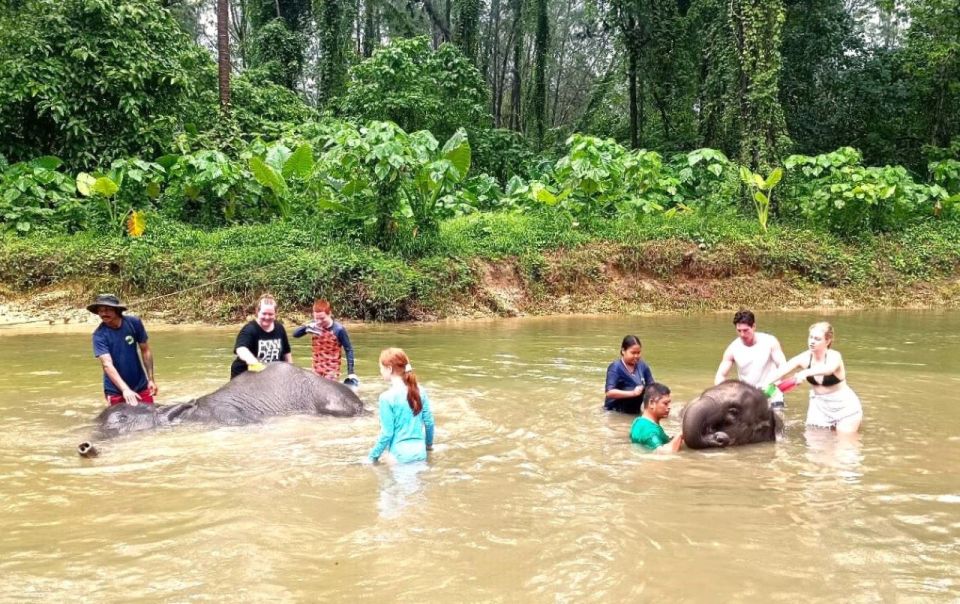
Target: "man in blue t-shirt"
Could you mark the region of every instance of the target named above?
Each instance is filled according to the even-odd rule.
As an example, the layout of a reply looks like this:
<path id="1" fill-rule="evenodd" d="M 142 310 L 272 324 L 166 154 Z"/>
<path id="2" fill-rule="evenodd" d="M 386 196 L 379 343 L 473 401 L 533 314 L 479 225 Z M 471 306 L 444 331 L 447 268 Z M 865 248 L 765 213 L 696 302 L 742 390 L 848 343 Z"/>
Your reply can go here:
<path id="1" fill-rule="evenodd" d="M 158 390 L 154 380 L 153 356 L 148 343 L 148 335 L 139 317 L 122 315 L 126 308 L 114 294 L 100 294 L 86 309 L 99 316 L 102 322 L 94 332 L 92 338 L 94 355 L 101 363 L 104 375 L 103 380 L 105 397 L 109 405 L 124 403 L 136 405 L 140 402 L 153 403 Z"/>

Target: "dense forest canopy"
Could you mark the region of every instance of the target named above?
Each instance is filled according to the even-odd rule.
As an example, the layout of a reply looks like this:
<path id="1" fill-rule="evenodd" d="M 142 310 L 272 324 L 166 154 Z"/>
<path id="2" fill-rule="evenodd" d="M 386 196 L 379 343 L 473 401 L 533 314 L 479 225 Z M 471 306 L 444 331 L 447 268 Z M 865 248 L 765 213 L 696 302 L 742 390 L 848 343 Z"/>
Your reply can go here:
<path id="1" fill-rule="evenodd" d="M 136 211 L 153 209 L 177 220 L 212 226 L 320 211 L 339 215 L 347 232 L 388 249 L 412 235 L 428 241 L 444 218 L 478 211 L 554 207 L 576 219 L 698 212 L 733 206 L 754 215 L 765 232 L 768 218 L 800 215 L 845 236 L 863 229 L 886 232 L 911 217 L 952 217 L 960 190 L 960 0 L 328 0 L 4 0 L 0 8 L 0 210 L 5 229 L 22 232 L 52 224 L 69 232 L 116 223 Z"/>
<path id="2" fill-rule="evenodd" d="M 442 137 L 461 126 L 470 129 L 504 128 L 520 132 L 537 148 L 556 146 L 574 131 L 615 138 L 633 148 L 671 150 L 714 147 L 757 168 L 772 165 L 789 153 L 816 154 L 850 144 L 861 151 L 867 164 L 900 164 L 923 174 L 932 147 L 947 148 L 960 129 L 960 4 L 954 0 L 467 0 L 229 0 L 230 61 L 235 74 L 246 73 L 249 81 L 272 83 L 296 92 L 308 105 L 343 116 L 390 118 L 406 129 L 433 128 L 423 117 L 386 108 L 423 99 L 442 87 L 469 96 L 460 123 L 440 125 Z M 212 55 L 199 56 L 197 45 L 215 51 L 217 0 L 7 0 L 3 24 L 0 113 L 4 128 L 2 152 L 14 161 L 38 152 L 92 157 L 155 147 L 171 129 L 189 122 L 205 129 L 216 117 L 204 103 L 213 83 Z M 375 65 L 361 66 L 378 49 L 417 35 L 427 40 L 403 53 L 412 65 L 395 65 L 385 58 Z M 449 83 L 443 64 L 461 60 L 432 54 L 448 42 L 464 57 Z M 365 96 L 380 109 L 365 107 L 356 99 Z M 442 89 L 434 99 L 448 107 Z"/>

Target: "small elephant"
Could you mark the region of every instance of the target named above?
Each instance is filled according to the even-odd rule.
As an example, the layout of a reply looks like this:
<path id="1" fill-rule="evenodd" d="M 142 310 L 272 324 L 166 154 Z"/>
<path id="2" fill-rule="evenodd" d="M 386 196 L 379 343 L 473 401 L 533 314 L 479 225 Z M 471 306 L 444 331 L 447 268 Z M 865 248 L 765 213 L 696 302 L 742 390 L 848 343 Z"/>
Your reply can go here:
<path id="1" fill-rule="evenodd" d="M 97 418 L 99 436 L 103 438 L 188 422 L 218 425 L 242 425 L 260 422 L 269 417 L 301 414 L 346 417 L 356 416 L 364 412 L 364 405 L 349 386 L 320 377 L 312 372 L 284 362 L 270 363 L 262 372 L 245 372 L 215 391 L 192 401 L 170 405 L 141 404 L 134 406 L 123 404 L 107 407 Z M 78 453 L 86 458 L 98 455 L 97 448 L 88 441 L 78 446 Z"/>
<path id="2" fill-rule="evenodd" d="M 682 431 L 685 445 L 692 449 L 720 448 L 762 442 L 774 441 L 782 431 L 782 419 L 770 406 L 768 399 L 759 389 L 738 380 L 729 380 L 707 389 L 687 405 L 682 414 Z"/>

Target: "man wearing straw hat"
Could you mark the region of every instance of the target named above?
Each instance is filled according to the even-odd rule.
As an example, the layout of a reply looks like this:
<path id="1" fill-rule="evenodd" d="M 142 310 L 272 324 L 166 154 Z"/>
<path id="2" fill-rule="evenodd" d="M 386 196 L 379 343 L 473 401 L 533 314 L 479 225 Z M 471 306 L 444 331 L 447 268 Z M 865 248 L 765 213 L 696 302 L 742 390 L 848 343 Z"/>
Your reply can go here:
<path id="1" fill-rule="evenodd" d="M 148 343 L 148 336 L 141 320 L 137 316 L 123 316 L 126 307 L 114 294 L 101 294 L 86 308 L 91 312 L 98 315 L 102 321 L 92 335 L 94 354 L 101 362 L 104 374 L 104 393 L 109 405 L 124 403 L 136 405 L 140 402 L 152 404 L 158 389 L 154 381 L 154 371 L 153 356 Z"/>

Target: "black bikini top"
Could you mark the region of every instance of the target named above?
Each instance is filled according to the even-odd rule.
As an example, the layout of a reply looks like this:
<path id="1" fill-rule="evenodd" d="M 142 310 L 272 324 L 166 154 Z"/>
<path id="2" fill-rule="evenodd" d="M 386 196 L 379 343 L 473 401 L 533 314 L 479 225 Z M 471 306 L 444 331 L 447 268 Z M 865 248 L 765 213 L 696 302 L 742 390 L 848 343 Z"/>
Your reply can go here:
<path id="1" fill-rule="evenodd" d="M 807 376 L 806 380 L 812 385 L 829 386 L 834 386 L 842 382 L 835 374 L 823 375 L 821 382 L 817 382 L 813 376 Z M 808 370 L 812 365 L 812 361 L 813 357 L 811 353 L 810 361 L 808 364 Z"/>

